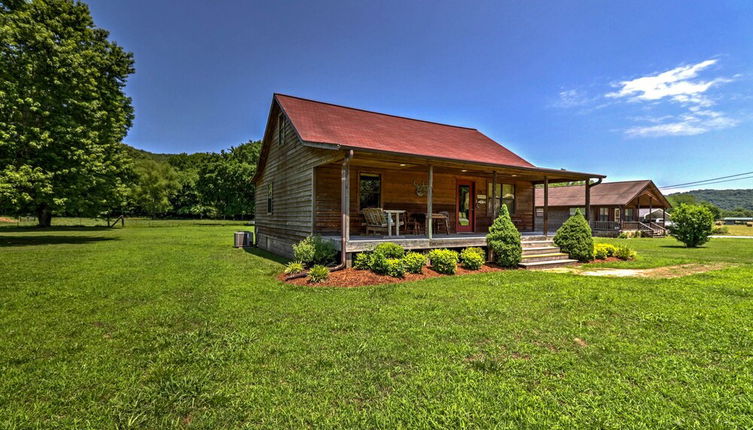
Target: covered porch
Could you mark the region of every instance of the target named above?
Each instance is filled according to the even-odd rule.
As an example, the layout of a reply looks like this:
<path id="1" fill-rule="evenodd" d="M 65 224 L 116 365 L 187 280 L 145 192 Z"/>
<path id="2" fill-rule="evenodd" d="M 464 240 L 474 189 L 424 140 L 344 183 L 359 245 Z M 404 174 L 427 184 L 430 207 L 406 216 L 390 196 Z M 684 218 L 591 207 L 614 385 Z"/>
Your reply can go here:
<path id="1" fill-rule="evenodd" d="M 560 170 L 471 163 L 361 151 L 345 151 L 343 159 L 314 168 L 314 232 L 336 243 L 336 248 L 347 254 L 369 250 L 380 243 L 388 241 L 395 242 L 407 249 L 456 248 L 472 246 L 486 246 L 485 236 L 502 204 L 507 206 L 514 224 L 524 235 L 546 237 L 550 232 L 546 222 L 536 226 L 534 190 L 539 183 L 546 191 L 551 183 L 603 178 L 599 175 Z M 590 183 L 585 198 L 589 201 Z"/>

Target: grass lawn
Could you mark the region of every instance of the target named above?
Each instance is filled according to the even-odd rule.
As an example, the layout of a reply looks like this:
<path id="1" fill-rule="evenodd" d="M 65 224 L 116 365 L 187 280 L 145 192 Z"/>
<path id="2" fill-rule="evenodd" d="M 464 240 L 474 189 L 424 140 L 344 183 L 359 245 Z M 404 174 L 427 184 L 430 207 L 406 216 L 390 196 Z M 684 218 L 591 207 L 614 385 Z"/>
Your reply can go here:
<path id="1" fill-rule="evenodd" d="M 746 225 L 725 225 L 728 231 L 725 235 L 740 236 L 753 236 L 753 228 Z"/>
<path id="2" fill-rule="evenodd" d="M 0 227 L 0 428 L 32 427 L 119 428 L 341 427 L 394 428 L 398 427 L 727 428 L 753 426 L 753 240 L 714 239 L 704 249 L 681 249 L 673 239 L 626 239 L 642 256 L 631 266 L 716 261 L 735 263 L 736 267 L 675 279 L 598 278 L 558 273 L 511 271 L 352 289 L 293 287 L 274 280 L 282 263 L 261 252 L 232 249 L 232 233 L 239 225 L 170 222 L 118 229 L 54 228 L 48 231 Z"/>

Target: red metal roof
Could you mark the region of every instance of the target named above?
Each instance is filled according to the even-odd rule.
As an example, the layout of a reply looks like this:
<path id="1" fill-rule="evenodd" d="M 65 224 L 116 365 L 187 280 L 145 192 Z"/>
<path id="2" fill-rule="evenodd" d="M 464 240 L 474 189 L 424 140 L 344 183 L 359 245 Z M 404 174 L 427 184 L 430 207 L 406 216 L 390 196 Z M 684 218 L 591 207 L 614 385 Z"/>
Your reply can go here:
<path id="1" fill-rule="evenodd" d="M 521 167 L 536 167 L 475 129 L 430 122 L 357 109 L 280 94 L 274 94 L 276 99 L 303 141 L 313 143 L 321 143 L 339 145 L 346 148 L 389 152 L 419 156 L 439 157 L 449 159 Z"/>
<path id="2" fill-rule="evenodd" d="M 590 193 L 591 197 L 590 204 L 594 206 L 619 206 L 628 204 L 647 187 L 651 187 L 651 191 L 664 201 L 656 203 L 656 207 L 663 203 L 668 207 L 671 206 L 651 180 L 638 180 L 636 181 L 606 182 L 592 186 Z M 574 186 L 549 187 L 549 206 L 555 207 L 560 206 L 577 207 L 585 205 L 585 186 Z M 544 207 L 544 189 L 537 188 L 535 194 L 535 203 L 537 207 Z"/>

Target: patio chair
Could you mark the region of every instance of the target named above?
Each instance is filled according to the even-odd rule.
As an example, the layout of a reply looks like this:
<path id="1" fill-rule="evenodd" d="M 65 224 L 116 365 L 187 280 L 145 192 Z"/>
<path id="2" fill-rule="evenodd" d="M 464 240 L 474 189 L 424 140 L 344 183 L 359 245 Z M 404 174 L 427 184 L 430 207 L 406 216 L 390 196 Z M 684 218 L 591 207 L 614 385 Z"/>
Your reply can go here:
<path id="1" fill-rule="evenodd" d="M 445 211 L 439 211 L 438 213 L 444 216 L 444 221 L 445 233 L 449 235 L 449 222 L 450 216 L 449 212 Z M 442 224 L 441 220 L 437 220 L 438 222 L 438 226 Z M 436 229 L 439 230 L 439 229 L 440 228 Z"/>
<path id="2" fill-rule="evenodd" d="M 367 236 L 371 232 L 377 233 L 378 232 L 388 233 L 387 215 L 382 208 L 364 208 L 362 212 L 366 221 L 366 232 Z M 400 227 L 404 225 L 404 223 L 399 216 L 397 221 L 393 220 L 393 227 L 395 222 L 399 222 Z"/>

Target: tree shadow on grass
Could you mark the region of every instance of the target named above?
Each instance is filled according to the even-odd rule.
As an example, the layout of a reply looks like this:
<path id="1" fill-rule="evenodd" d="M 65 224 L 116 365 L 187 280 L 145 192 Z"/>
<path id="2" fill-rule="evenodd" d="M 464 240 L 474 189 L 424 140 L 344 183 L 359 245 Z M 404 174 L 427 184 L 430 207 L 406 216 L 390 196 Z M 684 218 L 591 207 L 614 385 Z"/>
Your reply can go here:
<path id="1" fill-rule="evenodd" d="M 27 226 L 0 226 L 0 234 L 4 233 L 23 232 L 63 232 L 68 231 L 72 232 L 79 231 L 103 231 L 112 230 L 114 229 L 104 226 L 53 226 L 49 227 Z"/>
<path id="2" fill-rule="evenodd" d="M 0 247 L 23 246 L 55 245 L 62 244 L 82 244 L 105 241 L 119 240 L 115 238 L 78 236 L 0 236 Z"/>
<path id="3" fill-rule="evenodd" d="M 262 249 L 254 247 L 246 247 L 248 248 L 243 248 L 245 252 L 262 258 L 276 262 L 280 264 L 287 264 L 290 260 L 286 258 L 276 255 Z"/>

